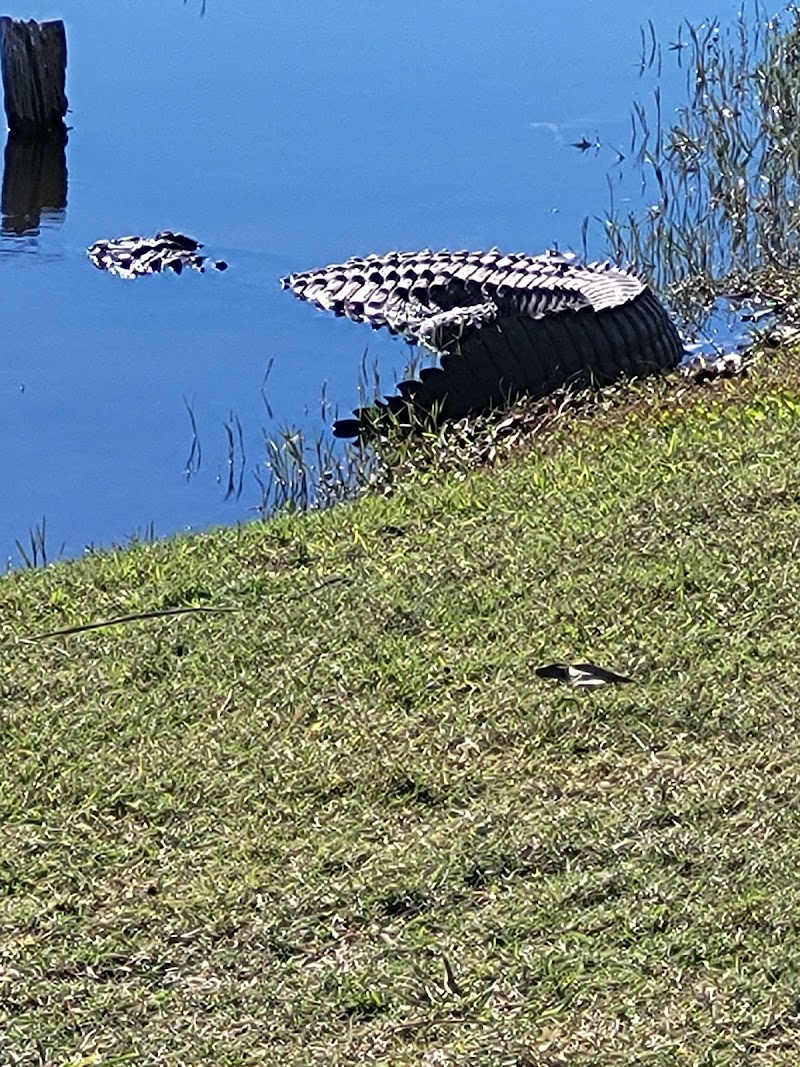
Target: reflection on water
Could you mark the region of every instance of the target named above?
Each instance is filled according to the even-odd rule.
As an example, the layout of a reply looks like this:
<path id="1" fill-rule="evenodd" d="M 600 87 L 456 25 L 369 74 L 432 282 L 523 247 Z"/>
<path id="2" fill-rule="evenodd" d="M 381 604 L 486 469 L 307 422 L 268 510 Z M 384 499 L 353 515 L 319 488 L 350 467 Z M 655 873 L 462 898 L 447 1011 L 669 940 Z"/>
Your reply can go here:
<path id="1" fill-rule="evenodd" d="M 66 157 L 66 137 L 55 137 L 39 140 L 20 139 L 9 133 L 5 150 L 2 188 L 0 232 L 6 236 L 38 235 L 43 213 L 50 222 L 63 222 L 66 213 L 68 180 Z"/>

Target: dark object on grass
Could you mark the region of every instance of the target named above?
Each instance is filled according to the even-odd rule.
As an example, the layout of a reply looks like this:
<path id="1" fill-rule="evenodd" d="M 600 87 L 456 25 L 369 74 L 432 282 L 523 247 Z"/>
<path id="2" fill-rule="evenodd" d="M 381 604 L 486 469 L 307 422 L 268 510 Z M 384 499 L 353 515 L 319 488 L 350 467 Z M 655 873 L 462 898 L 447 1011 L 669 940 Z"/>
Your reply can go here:
<path id="1" fill-rule="evenodd" d="M 68 105 L 65 90 L 67 56 L 64 24 L 61 20 L 38 23 L 34 20 L 26 21 L 3 16 L 0 20 L 0 62 L 4 93 L 4 104 L 11 136 L 27 138 L 66 137 L 65 117 Z"/>
<path id="2" fill-rule="evenodd" d="M 336 436 L 355 436 L 379 429 L 390 418 L 401 425 L 457 418 L 507 404 L 523 395 L 541 396 L 566 385 L 606 385 L 625 373 L 634 377 L 673 368 L 683 356 L 682 340 L 664 308 L 641 279 L 608 263 L 583 264 L 574 256 L 553 252 L 533 256 L 522 253 L 506 255 L 495 249 L 488 252 L 392 252 L 288 276 L 281 285 L 319 308 L 402 335 L 412 344 L 422 344 L 439 355 L 439 366 L 423 369 L 418 380 L 401 381 L 396 395 L 354 412 L 355 418 L 334 422 Z"/>
<path id="3" fill-rule="evenodd" d="M 90 259 L 96 267 L 128 279 L 169 270 L 179 274 L 187 267 L 204 272 L 209 258 L 198 252 L 202 245 L 192 237 L 164 229 L 151 238 L 131 236 L 110 240 L 100 240 L 91 245 L 87 251 Z M 227 269 L 227 264 L 222 261 L 212 263 L 214 268 L 221 271 Z"/>
<path id="4" fill-rule="evenodd" d="M 618 684 L 631 683 L 633 679 L 603 668 L 591 663 L 568 664 L 562 663 L 555 663 L 535 668 L 535 673 L 540 677 L 554 679 L 578 687 L 595 687 L 610 684 Z"/>

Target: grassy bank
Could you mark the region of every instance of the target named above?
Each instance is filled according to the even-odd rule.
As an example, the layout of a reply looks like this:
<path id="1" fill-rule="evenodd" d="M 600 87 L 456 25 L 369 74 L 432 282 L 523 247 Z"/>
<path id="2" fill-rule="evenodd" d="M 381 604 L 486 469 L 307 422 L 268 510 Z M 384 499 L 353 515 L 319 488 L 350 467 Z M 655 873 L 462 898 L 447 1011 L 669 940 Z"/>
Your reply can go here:
<path id="1" fill-rule="evenodd" d="M 412 476 L 388 494 L 335 509 L 10 575 L 0 581 L 0 703 L 2 842 L 0 865 L 0 1062 L 22 1064 L 488 1064 L 789 1064 L 799 1060 L 800 695 L 800 376 L 787 355 L 747 379 L 706 388 L 646 385 L 563 424 L 488 470 Z M 534 665 L 561 658 L 591 659 L 633 675 L 637 684 L 619 690 L 571 691 L 535 677 Z M 231 608 L 150 618 L 40 640 L 41 633 L 134 613 L 178 608 Z"/>

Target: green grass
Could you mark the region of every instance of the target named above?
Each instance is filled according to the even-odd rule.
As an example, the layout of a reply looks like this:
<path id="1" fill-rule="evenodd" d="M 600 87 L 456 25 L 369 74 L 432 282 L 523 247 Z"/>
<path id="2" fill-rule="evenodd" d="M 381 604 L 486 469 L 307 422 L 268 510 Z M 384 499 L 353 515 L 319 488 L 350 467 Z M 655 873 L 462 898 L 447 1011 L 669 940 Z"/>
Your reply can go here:
<path id="1" fill-rule="evenodd" d="M 624 389 L 580 418 L 567 418 L 486 470 L 429 470 L 355 504 L 9 575 L 0 581 L 0 1062 L 14 1064 L 325 1065 L 794 1064 L 800 1060 L 800 717 L 800 376 L 786 354 L 746 379 L 704 388 L 657 384 Z M 569 690 L 536 678 L 534 665 L 561 658 L 590 659 L 635 676 L 636 686 L 592 691 Z M 151 618 L 37 641 L 40 633 L 133 613 L 193 606 L 237 610 Z"/>

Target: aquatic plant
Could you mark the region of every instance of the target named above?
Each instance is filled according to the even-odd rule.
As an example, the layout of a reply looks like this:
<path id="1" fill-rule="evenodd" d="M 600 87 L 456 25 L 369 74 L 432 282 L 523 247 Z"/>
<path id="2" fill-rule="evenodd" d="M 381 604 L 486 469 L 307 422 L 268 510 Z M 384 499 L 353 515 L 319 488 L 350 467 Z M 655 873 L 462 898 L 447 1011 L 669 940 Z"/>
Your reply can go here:
<path id="1" fill-rule="evenodd" d="M 800 8 L 790 3 L 781 16 L 767 17 L 757 2 L 748 14 L 744 9 L 734 24 L 723 28 L 717 21 L 682 25 L 671 48 L 686 71 L 686 101 L 677 109 L 675 121 L 665 127 L 662 118 L 662 96 L 657 87 L 650 108 L 637 101 L 632 107 L 631 155 L 647 193 L 656 193 L 645 212 L 633 211 L 620 216 L 613 201 L 604 221 L 607 250 L 615 260 L 629 262 L 649 277 L 656 289 L 671 296 L 681 311 L 690 314 L 725 286 L 723 281 L 764 266 L 795 267 L 800 260 L 798 237 L 800 160 Z M 661 50 L 651 25 L 649 39 L 643 34 L 642 69 L 660 69 Z"/>
<path id="2" fill-rule="evenodd" d="M 42 516 L 41 522 L 29 529 L 27 548 L 20 539 L 15 539 L 15 545 L 25 569 L 33 569 L 46 566 L 49 558 L 53 559 L 53 553 L 48 553 L 46 516 Z M 55 556 L 60 556 L 64 550 L 63 541 Z"/>
<path id="3" fill-rule="evenodd" d="M 311 434 L 291 426 L 275 433 L 264 431 L 265 459 L 254 474 L 263 495 L 258 510 L 263 517 L 268 517 L 279 511 L 303 511 L 326 507 L 355 496 L 374 481 L 383 464 L 373 447 L 349 444 L 344 446 L 330 436 L 326 429 Z"/>

